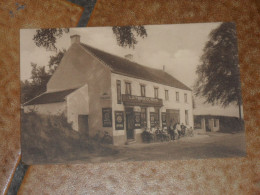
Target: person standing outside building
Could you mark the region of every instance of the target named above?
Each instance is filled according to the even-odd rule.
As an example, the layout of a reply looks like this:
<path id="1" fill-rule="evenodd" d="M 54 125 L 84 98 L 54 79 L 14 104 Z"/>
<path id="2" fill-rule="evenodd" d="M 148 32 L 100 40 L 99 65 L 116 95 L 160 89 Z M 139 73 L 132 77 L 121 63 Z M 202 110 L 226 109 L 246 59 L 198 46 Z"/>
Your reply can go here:
<path id="1" fill-rule="evenodd" d="M 180 138 L 181 132 L 181 127 L 179 121 L 176 125 L 176 129 L 178 133 L 178 138 Z"/>

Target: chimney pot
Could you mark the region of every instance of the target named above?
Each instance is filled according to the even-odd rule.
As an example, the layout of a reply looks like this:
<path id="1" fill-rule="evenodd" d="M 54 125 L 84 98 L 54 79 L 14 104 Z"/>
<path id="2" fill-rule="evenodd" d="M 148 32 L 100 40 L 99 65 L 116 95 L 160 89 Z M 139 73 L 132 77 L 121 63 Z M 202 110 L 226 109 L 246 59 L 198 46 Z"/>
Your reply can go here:
<path id="1" fill-rule="evenodd" d="M 75 34 L 75 35 L 70 36 L 71 40 L 71 45 L 75 43 L 78 43 L 79 45 L 80 41 L 80 35 Z"/>

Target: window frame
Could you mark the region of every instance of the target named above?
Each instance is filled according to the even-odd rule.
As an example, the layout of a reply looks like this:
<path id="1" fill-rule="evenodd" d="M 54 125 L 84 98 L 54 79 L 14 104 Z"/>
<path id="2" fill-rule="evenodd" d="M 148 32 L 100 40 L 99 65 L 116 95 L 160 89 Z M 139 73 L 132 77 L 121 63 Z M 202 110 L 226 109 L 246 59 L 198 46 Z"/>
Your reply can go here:
<path id="1" fill-rule="evenodd" d="M 154 98 L 158 99 L 159 97 L 159 88 L 158 87 L 154 87 Z"/>
<path id="2" fill-rule="evenodd" d="M 180 101 L 179 97 L 179 93 L 180 92 L 176 91 L 176 101 L 179 102 Z"/>
<path id="3" fill-rule="evenodd" d="M 188 97 L 187 93 L 184 93 L 184 102 L 187 103 L 188 103 Z"/>
<path id="4" fill-rule="evenodd" d="M 131 82 L 125 82 L 125 94 L 128 95 L 132 95 Z M 129 87 L 129 93 L 128 90 L 128 85 Z"/>
<path id="5" fill-rule="evenodd" d="M 122 94 L 121 81 L 120 80 L 116 80 L 117 95 L 117 104 L 121 104 L 122 102 Z"/>
<path id="6" fill-rule="evenodd" d="M 141 94 L 142 97 L 146 97 L 146 86 L 144 84 L 140 84 L 140 88 Z"/>
<path id="7" fill-rule="evenodd" d="M 169 99 L 169 90 L 165 89 L 165 100 L 168 101 Z"/>

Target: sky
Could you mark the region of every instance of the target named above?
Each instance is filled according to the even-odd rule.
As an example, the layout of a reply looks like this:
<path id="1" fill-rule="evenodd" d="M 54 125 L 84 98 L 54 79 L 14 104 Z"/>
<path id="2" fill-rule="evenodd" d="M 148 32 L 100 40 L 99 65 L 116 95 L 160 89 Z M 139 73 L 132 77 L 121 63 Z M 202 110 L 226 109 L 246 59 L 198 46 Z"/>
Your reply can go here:
<path id="1" fill-rule="evenodd" d="M 58 40 L 56 45 L 58 49 L 68 49 L 70 45 L 70 35 L 77 34 L 81 36 L 81 42 L 110 53 L 123 57 L 128 54 L 133 54 L 133 61 L 143 65 L 159 69 L 163 69 L 165 65 L 165 70 L 183 83 L 192 88 L 196 78 L 196 68 L 200 63 L 200 57 L 203 53 L 203 49 L 209 38 L 208 36 L 211 31 L 219 26 L 222 23 L 194 23 L 192 24 L 158 25 L 146 25 L 145 27 L 148 35 L 144 39 L 138 38 L 138 42 L 134 49 L 126 47 L 126 48 L 118 46 L 115 36 L 112 31 L 112 27 L 98 27 L 76 28 L 71 28 L 69 33 L 64 35 Z M 49 56 L 55 54 L 55 51 L 46 51 L 46 49 L 37 47 L 32 39 L 36 31 L 35 29 L 23 29 L 20 31 L 21 65 L 21 80 L 30 79 L 31 73 L 31 62 L 36 63 L 41 66 L 47 65 L 49 60 Z M 238 116 L 238 108 L 235 106 L 230 106 L 226 109 L 216 106 L 207 105 L 203 104 L 203 100 L 196 98 L 196 105 L 198 108 L 194 110 L 198 114 L 214 113 L 215 115 L 224 114 L 230 116 Z"/>

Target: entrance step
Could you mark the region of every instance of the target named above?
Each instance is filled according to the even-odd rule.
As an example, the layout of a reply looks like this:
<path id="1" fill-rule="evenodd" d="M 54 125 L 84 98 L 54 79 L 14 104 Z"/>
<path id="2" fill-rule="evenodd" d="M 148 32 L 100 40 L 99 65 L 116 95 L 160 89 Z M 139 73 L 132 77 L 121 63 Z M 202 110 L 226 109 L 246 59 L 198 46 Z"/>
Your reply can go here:
<path id="1" fill-rule="evenodd" d="M 137 142 L 133 139 L 128 139 L 126 143 L 126 145 L 128 145 L 136 143 Z"/>

